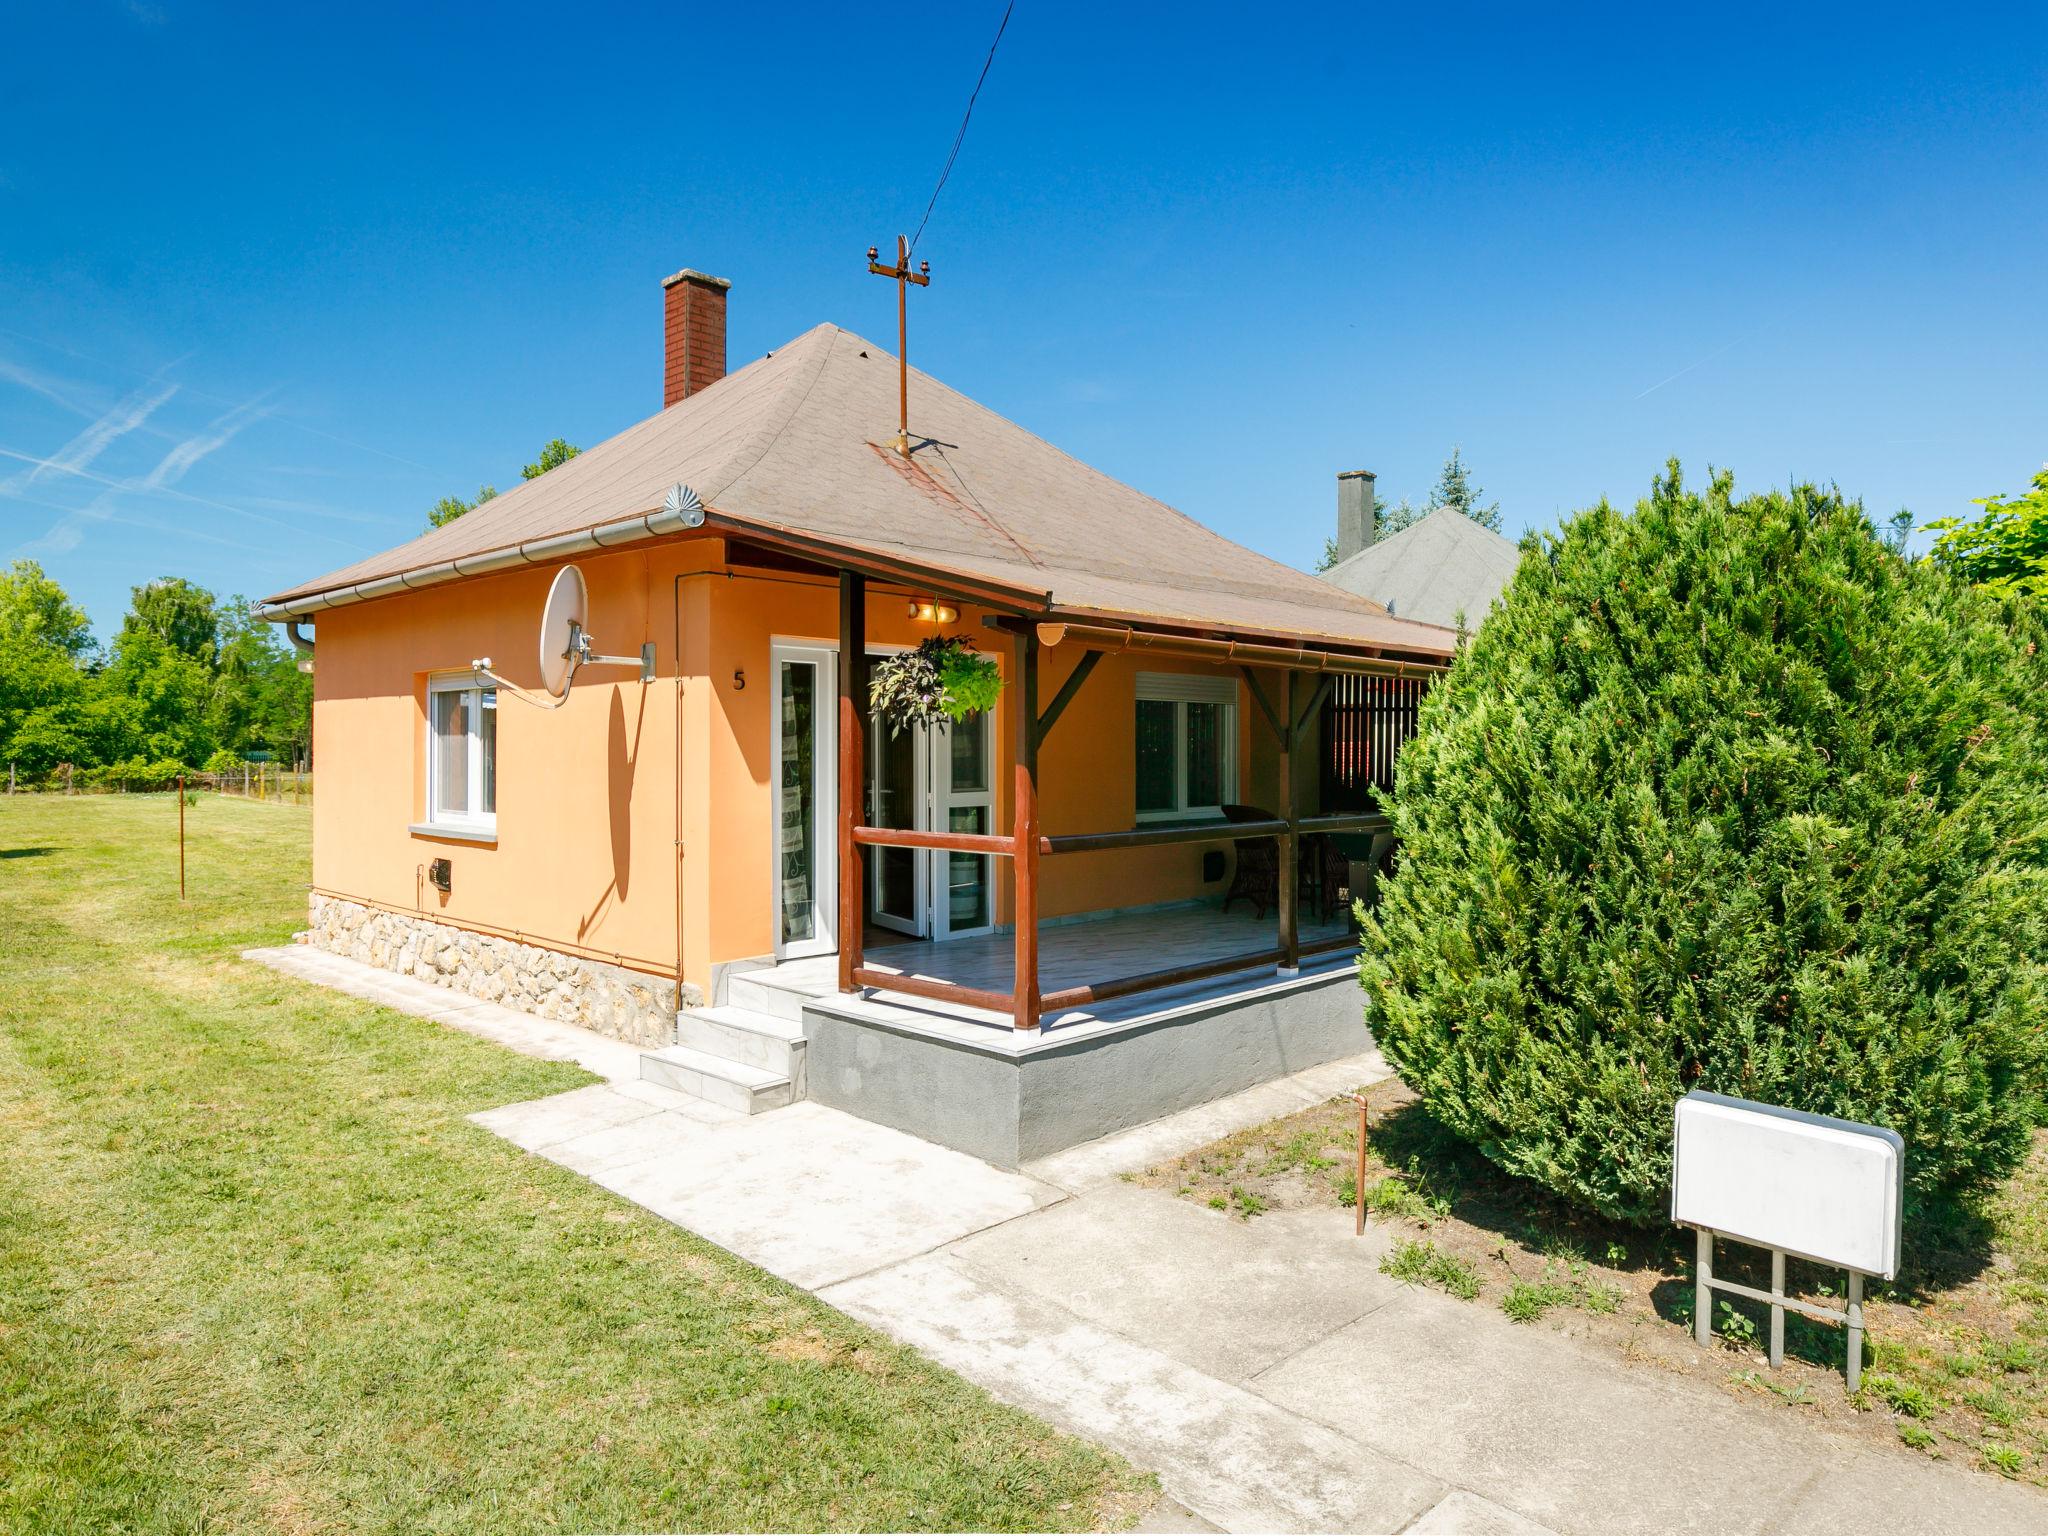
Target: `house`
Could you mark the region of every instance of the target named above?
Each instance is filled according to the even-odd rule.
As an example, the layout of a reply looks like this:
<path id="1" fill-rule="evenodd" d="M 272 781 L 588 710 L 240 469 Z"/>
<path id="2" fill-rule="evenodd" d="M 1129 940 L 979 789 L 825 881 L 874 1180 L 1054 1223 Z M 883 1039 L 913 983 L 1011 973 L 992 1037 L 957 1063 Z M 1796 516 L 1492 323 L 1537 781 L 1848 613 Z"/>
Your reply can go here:
<path id="1" fill-rule="evenodd" d="M 1372 816 L 1321 816 L 1307 763 L 1321 694 L 1334 676 L 1430 676 L 1448 661 L 1455 637 L 1255 554 L 1083 464 L 923 373 L 907 371 L 910 437 L 897 444 L 898 361 L 851 331 L 823 324 L 726 376 L 725 281 L 687 270 L 666 281 L 663 410 L 565 464 L 406 544 L 274 595 L 259 609 L 315 656 L 314 731 L 323 784 L 315 813 L 309 943 L 645 1045 L 648 1078 L 753 1110 L 807 1095 L 1008 1164 L 1365 1047 L 1343 911 L 1303 912 L 1294 867 L 1314 837 L 1384 827 Z M 1001 707 L 956 726 L 878 729 L 865 704 L 870 661 L 937 633 L 967 635 L 1002 668 Z M 650 665 L 585 669 L 560 701 L 542 691 L 541 607 L 570 562 L 582 571 L 594 646 Z M 1280 851 L 1273 909 L 1219 905 L 1240 838 Z M 1225 806 L 1268 813 L 1233 825 Z"/>
<path id="2" fill-rule="evenodd" d="M 1375 540 L 1374 476 L 1358 470 L 1339 475 L 1338 562 L 1321 573 L 1323 579 L 1346 591 L 1369 599 L 1393 615 L 1431 624 L 1476 629 L 1512 578 L 1521 555 L 1516 544 L 1451 507 L 1438 508 L 1385 539 Z"/>

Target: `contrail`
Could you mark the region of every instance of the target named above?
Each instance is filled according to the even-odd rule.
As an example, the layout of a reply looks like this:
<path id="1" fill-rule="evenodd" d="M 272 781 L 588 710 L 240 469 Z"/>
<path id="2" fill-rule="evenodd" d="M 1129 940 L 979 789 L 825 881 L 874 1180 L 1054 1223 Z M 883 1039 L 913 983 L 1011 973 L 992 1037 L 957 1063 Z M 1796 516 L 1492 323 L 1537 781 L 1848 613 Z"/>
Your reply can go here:
<path id="1" fill-rule="evenodd" d="M 1690 372 L 1722 355 L 1744 339 L 1745 334 L 1732 338 L 1717 349 L 1647 388 L 1632 399 L 1639 400 Z"/>

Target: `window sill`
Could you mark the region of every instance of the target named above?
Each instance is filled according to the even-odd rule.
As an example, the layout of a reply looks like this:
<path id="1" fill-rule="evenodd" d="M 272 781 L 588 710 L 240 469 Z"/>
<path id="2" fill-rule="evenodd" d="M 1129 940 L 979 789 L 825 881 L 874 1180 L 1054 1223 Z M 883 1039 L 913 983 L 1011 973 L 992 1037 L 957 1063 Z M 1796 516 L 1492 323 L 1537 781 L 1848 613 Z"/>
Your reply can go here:
<path id="1" fill-rule="evenodd" d="M 494 846 L 498 840 L 495 828 L 483 828 L 441 824 L 424 823 L 409 825 L 409 833 L 415 837 L 462 842 L 477 845 Z"/>

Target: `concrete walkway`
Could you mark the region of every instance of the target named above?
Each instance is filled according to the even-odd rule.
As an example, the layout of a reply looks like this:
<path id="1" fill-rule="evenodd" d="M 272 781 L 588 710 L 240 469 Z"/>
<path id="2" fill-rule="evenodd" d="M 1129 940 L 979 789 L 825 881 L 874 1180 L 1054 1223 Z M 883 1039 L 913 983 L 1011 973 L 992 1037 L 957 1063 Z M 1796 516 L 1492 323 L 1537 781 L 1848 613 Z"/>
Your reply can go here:
<path id="1" fill-rule="evenodd" d="M 1333 1064 L 1068 1152 L 1016 1174 L 812 1103 L 746 1118 L 637 1082 L 637 1050 L 301 947 L 249 957 L 544 1056 L 579 1061 L 611 1082 L 475 1116 L 479 1123 L 802 1286 L 1013 1403 L 1156 1471 L 1171 1501 L 1147 1523 L 1158 1529 L 1403 1531 L 1525 1536 L 1655 1532 L 2039 1532 L 2048 1528 L 2048 1496 L 1980 1474 L 1874 1448 L 1783 1412 L 1759 1412 L 1705 1383 L 1624 1365 L 1610 1352 L 1378 1274 L 1387 1238 L 1318 1212 L 1272 1213 L 1249 1225 L 1120 1180 L 1119 1175 L 1385 1075 L 1376 1055 Z"/>

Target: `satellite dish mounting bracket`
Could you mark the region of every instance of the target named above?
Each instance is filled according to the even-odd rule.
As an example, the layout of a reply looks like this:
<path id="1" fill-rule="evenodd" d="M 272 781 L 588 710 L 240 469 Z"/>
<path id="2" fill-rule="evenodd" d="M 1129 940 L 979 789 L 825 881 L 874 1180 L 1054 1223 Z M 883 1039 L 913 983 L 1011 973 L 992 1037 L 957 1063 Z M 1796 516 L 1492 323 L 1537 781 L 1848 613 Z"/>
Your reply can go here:
<path id="1" fill-rule="evenodd" d="M 471 662 L 475 672 L 522 701 L 547 710 L 559 707 L 569 694 L 577 671 L 584 666 L 635 667 L 644 686 L 655 681 L 655 646 L 651 641 L 643 645 L 636 656 L 599 654 L 595 650 L 593 641 L 586 628 L 587 591 L 579 568 L 570 563 L 557 572 L 543 609 L 539 649 L 540 672 L 544 691 L 538 695 L 519 687 L 492 670 L 491 658 L 484 657 Z"/>

